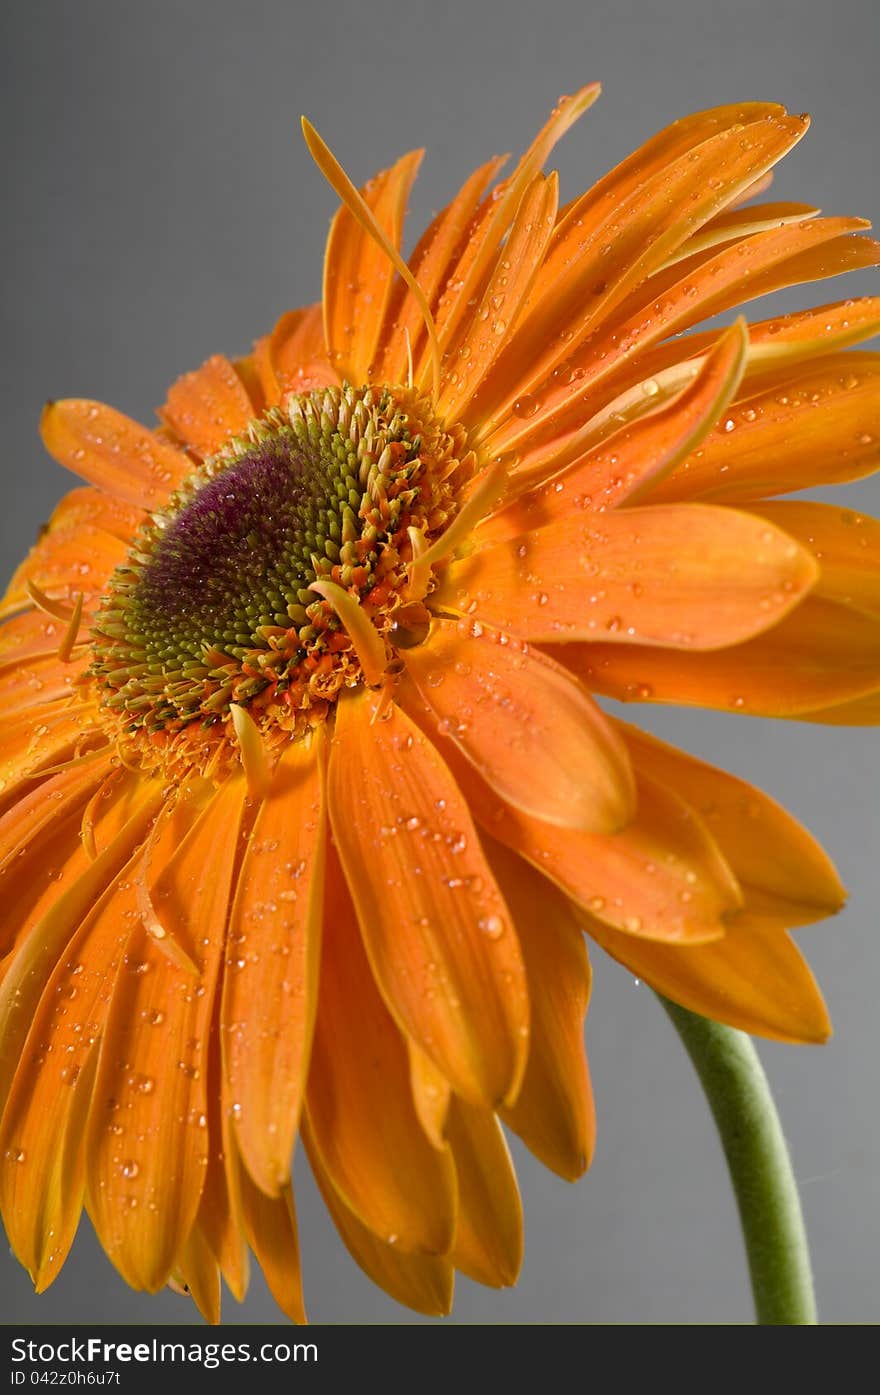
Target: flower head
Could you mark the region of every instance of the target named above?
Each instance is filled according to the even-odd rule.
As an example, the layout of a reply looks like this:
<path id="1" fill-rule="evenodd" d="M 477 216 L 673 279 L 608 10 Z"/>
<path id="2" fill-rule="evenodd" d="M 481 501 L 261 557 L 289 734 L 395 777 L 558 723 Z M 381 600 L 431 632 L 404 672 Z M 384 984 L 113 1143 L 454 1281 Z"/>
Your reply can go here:
<path id="1" fill-rule="evenodd" d="M 749 204 L 808 124 L 767 103 L 722 107 L 676 122 L 565 208 L 543 166 L 555 142 L 599 93 L 591 86 L 561 104 L 508 177 L 494 160 L 476 170 L 403 261 L 402 215 L 420 156 L 408 154 L 358 192 L 308 123 L 308 145 L 343 201 L 329 232 L 322 305 L 288 313 L 243 361 L 216 356 L 175 383 L 152 431 L 93 401 L 51 402 L 41 424 L 47 448 L 87 483 L 65 497 L 7 590 L 0 653 L 7 714 L 0 746 L 0 863 L 6 891 L 0 985 L 0 1206 L 13 1248 L 43 1290 L 63 1265 L 85 1201 L 107 1254 L 135 1288 L 186 1285 L 207 1317 L 218 1316 L 220 1275 L 241 1296 L 251 1248 L 286 1313 L 303 1316 L 290 1159 L 300 1135 L 335 1224 L 357 1262 L 397 1299 L 427 1313 L 448 1310 L 455 1268 L 490 1285 L 513 1283 L 520 1261 L 522 1216 L 500 1120 L 557 1173 L 575 1179 L 592 1155 L 593 1111 L 582 1035 L 591 979 L 582 931 L 672 1000 L 748 1030 L 789 1041 L 821 1041 L 830 1030 L 821 996 L 787 930 L 836 912 L 844 896 L 832 864 L 808 833 L 766 795 L 606 714 L 593 697 L 693 704 L 821 722 L 875 723 L 880 677 L 876 632 L 878 523 L 857 514 L 774 496 L 864 476 L 876 467 L 877 355 L 844 351 L 878 330 L 880 300 L 847 301 L 771 320 L 688 333 L 702 321 L 775 289 L 880 261 L 860 222 L 789 203 Z"/>

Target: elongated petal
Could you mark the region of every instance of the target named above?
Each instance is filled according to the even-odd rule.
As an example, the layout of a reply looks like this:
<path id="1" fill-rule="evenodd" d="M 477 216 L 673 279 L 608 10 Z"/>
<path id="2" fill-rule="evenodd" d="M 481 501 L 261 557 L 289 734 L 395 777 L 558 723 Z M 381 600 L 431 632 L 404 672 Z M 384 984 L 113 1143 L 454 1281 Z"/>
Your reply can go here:
<path id="1" fill-rule="evenodd" d="M 771 495 L 859 478 L 875 469 L 880 459 L 880 435 L 876 430 L 878 393 L 880 389 L 880 354 L 838 354 L 827 360 L 808 364 L 791 374 L 784 383 L 744 399 L 730 410 L 721 426 L 704 441 L 700 449 L 651 491 L 653 499 L 709 499 L 736 503 Z"/>
<path id="2" fill-rule="evenodd" d="M 0 1098 L 6 1099 L 0 1129 L 0 1204 L 14 1249 L 41 1287 L 47 1286 L 63 1262 L 77 1226 L 84 1188 L 84 1139 L 86 1118 L 92 1095 L 95 1044 L 102 1032 L 114 977 L 129 933 L 126 911 L 128 893 L 113 881 L 133 852 L 158 804 L 148 800 L 112 843 L 54 904 L 19 950 L 0 988 Z"/>
<path id="3" fill-rule="evenodd" d="M 851 509 L 820 503 L 796 501 L 757 504 L 754 511 L 795 538 L 816 557 L 821 569 L 815 591 L 817 595 L 880 620 L 880 521 Z"/>
<path id="4" fill-rule="evenodd" d="M 808 126 L 803 118 L 780 116 L 755 121 L 741 133 L 732 129 L 719 132 L 656 173 L 616 206 L 611 205 L 587 232 L 575 222 L 557 258 L 549 258 L 533 295 L 533 308 L 480 394 L 483 414 L 478 440 L 491 436 L 494 425 L 507 417 L 523 394 L 535 394 L 540 403 L 539 414 L 547 410 L 543 385 L 555 386 L 552 375 L 562 362 L 566 364 L 599 322 L 693 233 L 801 138 Z"/>
<path id="5" fill-rule="evenodd" d="M 448 1135 L 458 1177 L 459 1207 L 455 1244 L 451 1257 L 456 1268 L 478 1282 L 498 1288 L 514 1285 L 521 1267 L 523 1248 L 522 1209 L 516 1177 L 502 1130 L 492 1112 L 454 1098 L 450 1108 Z"/>
<path id="6" fill-rule="evenodd" d="M 870 617 L 818 597 L 810 597 L 779 625 L 745 644 L 713 653 L 691 654 L 642 646 L 596 644 L 563 646 L 557 656 L 594 690 L 622 701 L 647 701 L 717 708 L 750 715 L 792 717 L 866 697 L 880 686 L 880 625 Z"/>
<path id="7" fill-rule="evenodd" d="M 486 277 L 525 191 L 542 168 L 552 149 L 578 119 L 599 98 L 600 85 L 593 82 L 574 94 L 560 99 L 544 126 L 521 158 L 512 174 L 490 197 L 486 217 L 478 235 L 472 238 L 451 278 L 456 288 L 436 320 L 443 348 L 447 347 L 456 336 L 462 319 L 471 309 L 474 296 L 481 290 Z"/>
<path id="8" fill-rule="evenodd" d="M 212 455 L 228 438 L 244 431 L 256 412 L 246 388 L 231 362 L 222 355 L 213 355 L 198 369 L 179 378 L 171 388 L 161 414 L 162 418 L 182 442 L 204 456 Z"/>
<path id="9" fill-rule="evenodd" d="M 324 872 L 325 821 L 322 786 L 323 741 L 317 738 L 309 749 L 302 742 L 289 745 L 278 765 L 270 791 L 258 814 L 245 853 L 230 917 L 222 1006 L 224 1065 L 230 1099 L 235 1103 L 234 1123 L 239 1149 L 253 1180 L 269 1195 L 276 1194 L 288 1179 L 305 1084 L 316 1006 Z"/>
<path id="10" fill-rule="evenodd" d="M 451 567 L 437 600 L 522 639 L 541 642 L 599 639 L 621 644 L 647 644 L 679 649 L 713 650 L 748 639 L 780 621 L 802 598 L 819 576 L 815 560 L 787 535 L 748 514 L 702 505 L 638 507 L 600 516 L 570 514 L 532 533 L 483 549 Z"/>
<path id="11" fill-rule="evenodd" d="M 880 690 L 876 690 L 862 698 L 853 701 L 812 710 L 798 714 L 801 720 L 830 725 L 872 726 L 880 724 Z"/>
<path id="12" fill-rule="evenodd" d="M 600 512 L 639 500 L 705 438 L 733 397 L 742 378 L 748 350 L 748 337 L 740 320 L 718 339 L 693 379 L 668 405 L 617 433 L 545 483 L 527 493 L 486 521 L 477 534 L 482 544 L 499 541 L 551 523 L 574 508 Z"/>
<path id="13" fill-rule="evenodd" d="M 475 170 L 467 179 L 455 199 L 431 222 L 408 262 L 432 311 L 436 310 L 440 293 L 450 278 L 451 272 L 476 213 L 479 202 L 492 178 L 497 174 L 504 161 L 496 158 Z M 425 328 L 422 312 L 415 298 L 403 281 L 398 280 L 388 307 L 381 337 L 384 347 L 377 377 L 379 381 L 397 383 L 406 381 L 409 355 L 417 365 L 425 348 Z"/>
<path id="14" fill-rule="evenodd" d="M 582 1174 L 592 1158 L 595 1136 L 595 1111 L 584 1043 L 584 1022 L 590 997 L 591 973 L 583 937 L 572 903 L 523 859 L 491 839 L 486 846 L 494 872 L 510 904 L 516 907 L 516 920 L 527 968 L 531 1009 L 531 1046 L 523 1086 L 514 1104 L 503 1109 L 501 1116 L 543 1163 L 568 1180 L 574 1180 Z"/>
<path id="15" fill-rule="evenodd" d="M 192 464 L 183 453 L 131 419 L 100 403 L 78 399 L 70 399 L 48 404 L 44 411 L 40 427 L 44 444 L 57 461 L 91 484 L 140 508 L 153 509 L 161 507 L 192 470 Z"/>
<path id="16" fill-rule="evenodd" d="M 380 1238 L 408 1252 L 445 1253 L 452 1246 L 456 1205 L 455 1174 L 447 1151 L 437 1149 L 425 1136 L 411 1096 L 407 1047 L 380 996 L 362 944 L 356 916 L 338 867 L 334 867 L 326 912 L 319 1005 L 307 1094 L 310 1133 L 324 1170 L 347 1207 Z"/>
<path id="17" fill-rule="evenodd" d="M 742 894 L 733 874 L 705 825 L 681 799 L 644 776 L 638 781 L 637 817 L 622 833 L 594 836 L 580 831 L 555 828 L 504 805 L 447 738 L 438 735 L 437 742 L 478 823 L 496 839 L 531 862 L 571 898 L 624 932 L 663 940 L 701 942 L 723 934 L 722 916 L 742 905 Z M 409 714 L 422 725 L 426 720 L 424 707 L 416 692 L 401 683 L 399 695 Z"/>
<path id="18" fill-rule="evenodd" d="M 179 1237 L 188 1233 L 198 1211 L 208 1157 L 206 1098 L 207 1054 L 245 786 L 244 778 L 231 777 L 217 790 L 171 856 L 151 893 L 166 932 L 200 968 L 196 977 L 174 963 L 134 916 L 124 962 L 116 983 L 103 1043 L 89 1130 L 89 1183 L 91 1214 L 105 1250 L 132 1286 L 154 1291 L 164 1284 L 173 1268 Z M 155 859 L 161 865 L 168 845 L 179 841 L 170 822 L 158 840 Z"/>
<path id="19" fill-rule="evenodd" d="M 427 1137 L 436 1148 L 444 1148 L 446 1144 L 445 1131 L 452 1091 L 448 1081 L 436 1065 L 410 1038 L 407 1043 L 410 1066 L 410 1082 L 416 1113 Z"/>
<path id="20" fill-rule="evenodd" d="M 326 246 L 324 281 L 324 323 L 327 352 L 331 362 L 341 376 L 357 383 L 367 382 L 370 365 L 377 351 L 380 332 L 395 272 L 387 256 L 347 207 L 343 206 L 336 214 Z M 424 152 L 414 151 L 404 156 L 389 170 L 379 173 L 361 191 L 362 198 L 393 246 L 399 248 L 407 199 Z"/>
<path id="21" fill-rule="evenodd" d="M 306 1319 L 303 1297 L 297 1222 L 292 1186 L 288 1184 L 279 1196 L 270 1198 L 258 1188 L 242 1168 L 241 1175 L 241 1199 L 243 1220 L 249 1244 L 262 1270 L 272 1294 L 282 1311 L 295 1323 L 304 1324 Z"/>
<path id="22" fill-rule="evenodd" d="M 437 620 L 425 644 L 404 652 L 408 672 L 441 726 L 503 800 L 551 824 L 608 833 L 626 825 L 634 811 L 634 787 L 625 752 L 607 720 L 585 689 L 571 682 L 565 670 L 519 641 L 467 621 L 456 622 Z"/>
<path id="23" fill-rule="evenodd" d="M 832 1031 L 823 999 L 805 959 L 787 934 L 752 927 L 745 912 L 729 920 L 724 938 L 716 943 L 679 949 L 626 937 L 593 920 L 587 927 L 592 936 L 604 949 L 640 979 L 674 1001 L 702 1015 L 755 1034 L 783 1041 L 813 1043 L 825 1041 Z"/>
<path id="24" fill-rule="evenodd" d="M 553 229 L 558 201 L 558 177 L 537 175 L 525 192 L 474 315 L 466 322 L 454 347 L 450 348 L 444 383 L 437 409 L 451 420 L 469 421 L 468 406 L 479 392 L 505 343 L 516 330 L 516 322 L 527 300 Z"/>
<path id="25" fill-rule="evenodd" d="M 753 889 L 762 892 L 789 926 L 800 925 L 836 913 L 844 903 L 846 894 L 831 860 L 814 838 L 783 808 L 758 789 L 631 726 L 620 724 L 636 769 L 677 792 L 695 808 L 711 830 L 749 899 Z"/>
<path id="26" fill-rule="evenodd" d="M 436 749 L 397 706 L 390 707 L 388 719 L 370 724 L 373 701 L 366 696 L 339 701 L 329 771 L 330 821 L 374 973 L 390 1011 L 464 1097 L 492 1104 L 515 1092 L 524 1068 L 528 1036 L 528 1010 L 524 969 L 512 922 L 481 848 L 465 799 Z"/>
<path id="27" fill-rule="evenodd" d="M 343 1203 L 324 1170 L 307 1128 L 303 1136 L 313 1173 L 326 1206 L 343 1242 L 354 1260 L 371 1280 L 397 1301 L 418 1312 L 431 1316 L 445 1315 L 451 1310 L 454 1275 L 452 1266 L 447 1259 L 430 1255 L 400 1252 L 396 1247 L 376 1237 Z"/>

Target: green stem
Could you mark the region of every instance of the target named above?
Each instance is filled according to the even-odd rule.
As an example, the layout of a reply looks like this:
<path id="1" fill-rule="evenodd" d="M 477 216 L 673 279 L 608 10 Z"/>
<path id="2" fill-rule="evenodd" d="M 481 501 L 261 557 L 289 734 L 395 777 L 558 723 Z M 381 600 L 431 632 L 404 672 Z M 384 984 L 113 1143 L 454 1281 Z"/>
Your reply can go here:
<path id="1" fill-rule="evenodd" d="M 817 1322 L 809 1253 L 800 1200 L 786 1144 L 764 1071 L 751 1039 L 742 1032 L 691 1013 L 658 995 L 681 1039 L 698 1074 L 718 1128 L 736 1196 L 748 1259 L 757 1320 L 759 1325 L 809 1325 Z"/>

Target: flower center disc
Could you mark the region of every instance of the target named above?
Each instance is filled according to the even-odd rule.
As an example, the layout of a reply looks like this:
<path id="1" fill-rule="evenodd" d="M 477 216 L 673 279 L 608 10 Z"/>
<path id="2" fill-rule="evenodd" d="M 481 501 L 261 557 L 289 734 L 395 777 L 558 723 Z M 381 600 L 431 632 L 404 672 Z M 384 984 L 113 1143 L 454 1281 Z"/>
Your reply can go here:
<path id="1" fill-rule="evenodd" d="M 461 440 L 438 426 L 426 401 L 409 389 L 345 387 L 292 395 L 198 467 L 162 513 L 152 515 L 140 530 L 127 560 L 114 574 L 94 624 L 92 673 L 103 705 L 127 733 L 151 738 L 228 722 L 230 704 L 245 704 L 259 724 L 290 733 L 321 718 L 342 686 L 353 686 L 363 677 L 355 650 L 329 603 L 308 588 L 317 580 L 332 580 L 356 598 L 381 635 L 389 635 L 405 592 L 414 528 L 430 543 L 451 521 L 467 468 L 460 460 Z"/>

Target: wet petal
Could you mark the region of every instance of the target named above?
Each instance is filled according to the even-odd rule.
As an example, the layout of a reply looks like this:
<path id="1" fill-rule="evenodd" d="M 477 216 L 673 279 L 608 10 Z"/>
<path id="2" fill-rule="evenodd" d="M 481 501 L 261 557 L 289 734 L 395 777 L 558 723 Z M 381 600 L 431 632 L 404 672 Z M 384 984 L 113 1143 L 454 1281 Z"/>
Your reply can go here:
<path id="1" fill-rule="evenodd" d="M 444 737 L 437 736 L 437 744 L 478 823 L 496 839 L 527 859 L 575 901 L 627 933 L 661 939 L 700 942 L 720 936 L 723 916 L 742 905 L 742 892 L 710 833 L 691 808 L 673 794 L 644 776 L 638 782 L 637 816 L 623 832 L 606 836 L 552 827 L 504 804 Z M 431 722 L 416 693 L 401 685 L 400 698 L 419 725 Z"/>
<path id="2" fill-rule="evenodd" d="M 204 457 L 213 454 L 232 437 L 244 432 L 257 411 L 242 381 L 231 362 L 222 355 L 213 355 L 198 369 L 179 378 L 171 388 L 161 414 L 162 418 L 186 446 L 191 447 Z"/>
<path id="3" fill-rule="evenodd" d="M 822 503 L 794 501 L 757 504 L 754 511 L 795 538 L 816 557 L 821 569 L 814 594 L 880 620 L 880 521 L 853 510 Z"/>
<path id="4" fill-rule="evenodd" d="M 446 1151 L 435 1148 L 425 1135 L 411 1097 L 407 1046 L 381 999 L 362 944 L 356 916 L 338 867 L 333 868 L 326 914 L 319 1005 L 307 1095 L 310 1133 L 323 1167 L 347 1207 L 380 1238 L 408 1252 L 446 1253 L 453 1241 L 456 1201 L 454 1170 Z"/>
<path id="5" fill-rule="evenodd" d="M 735 405 L 699 450 L 652 490 L 652 500 L 706 499 L 737 503 L 766 496 L 859 478 L 872 472 L 880 460 L 880 432 L 877 428 L 878 386 L 880 382 L 880 354 L 848 353 L 804 365 L 787 376 L 786 381 L 747 397 Z"/>
<path id="6" fill-rule="evenodd" d="M 370 366 L 379 346 L 379 337 L 395 273 L 387 256 L 346 206 L 342 206 L 335 216 L 326 247 L 324 279 L 324 328 L 328 356 L 341 377 L 359 384 L 368 380 Z M 361 196 L 394 247 L 399 248 L 407 199 L 424 152 L 414 151 L 404 156 L 389 170 L 379 173 L 361 191 Z"/>
<path id="7" fill-rule="evenodd" d="M 166 822 L 156 842 L 154 867 L 164 867 L 150 895 L 168 938 L 181 945 L 200 970 L 196 976 L 179 967 L 137 920 L 142 913 L 134 891 L 136 912 L 104 1035 L 89 1130 L 89 1186 L 92 1218 L 106 1252 L 133 1287 L 156 1291 L 172 1271 L 180 1235 L 188 1233 L 198 1211 L 209 1154 L 206 1105 L 207 1055 L 245 787 L 243 777 L 232 777 L 205 801 L 200 791 L 192 796 L 200 816 L 181 840 L 173 818 Z"/>
<path id="8" fill-rule="evenodd" d="M 429 1055 L 463 1096 L 491 1104 L 516 1091 L 526 1061 L 528 1012 L 524 970 L 511 919 L 482 851 L 464 798 L 436 749 L 396 706 L 387 708 L 387 719 L 370 724 L 375 702 L 367 695 L 339 701 L 329 769 L 329 806 L 333 833 L 358 915 L 369 959 L 385 1000 L 402 1029 Z"/>
<path id="9" fill-rule="evenodd" d="M 755 891 L 760 892 L 766 905 L 788 926 L 804 924 L 838 912 L 847 896 L 829 856 L 805 828 L 773 800 L 753 786 L 652 737 L 637 728 L 620 724 L 636 769 L 680 794 L 699 814 L 713 834 L 745 892 L 747 904 Z"/>
<path id="10" fill-rule="evenodd" d="M 550 824 L 607 833 L 626 825 L 634 810 L 634 786 L 625 753 L 610 724 L 585 689 L 571 682 L 565 670 L 538 652 L 502 634 L 471 623 L 436 620 L 426 643 L 404 652 L 407 670 L 427 706 L 432 710 L 441 727 L 503 800 Z"/>
<path id="11" fill-rule="evenodd" d="M 531 1048 L 523 1084 L 515 1103 L 502 1111 L 502 1118 L 544 1164 L 568 1180 L 577 1180 L 592 1159 L 595 1136 L 595 1111 L 584 1043 L 584 1023 L 590 996 L 591 974 L 583 937 L 573 905 L 543 876 L 499 843 L 489 839 L 486 852 L 510 905 L 516 906 L 516 922 L 526 962 L 531 1006 Z"/>
<path id="12" fill-rule="evenodd" d="M 288 312 L 279 320 L 271 334 L 258 341 L 255 347 L 256 367 L 267 405 L 278 405 L 287 393 L 305 393 L 321 387 L 337 383 L 337 376 L 327 357 L 324 338 L 322 305 L 318 304 Z"/>
<path id="13" fill-rule="evenodd" d="M 697 1013 L 745 1031 L 783 1041 L 813 1043 L 825 1041 L 832 1030 L 822 997 L 805 959 L 787 934 L 752 927 L 745 912 L 729 920 L 724 938 L 713 944 L 676 948 L 621 935 L 595 920 L 587 925 L 588 931 L 604 949 L 640 979 L 677 1003 Z"/>
<path id="14" fill-rule="evenodd" d="M 70 599 L 81 592 L 87 601 L 102 593 L 111 575 L 126 559 L 129 549 L 127 543 L 99 528 L 84 523 L 46 533 L 15 571 L 0 606 L 0 617 L 33 604 L 26 583 L 31 582 L 54 599 Z"/>
<path id="15" fill-rule="evenodd" d="M 328 1177 L 306 1129 L 303 1135 L 313 1173 L 324 1201 L 343 1242 L 352 1257 L 370 1279 L 397 1301 L 418 1312 L 431 1316 L 445 1315 L 451 1310 L 454 1274 L 452 1266 L 446 1259 L 430 1255 L 400 1252 L 395 1246 L 377 1238 L 343 1203 Z"/>
<path id="16" fill-rule="evenodd" d="M 622 701 L 645 701 L 717 708 L 749 715 L 791 717 L 866 697 L 880 686 L 880 627 L 875 619 L 817 597 L 808 597 L 796 611 L 774 628 L 747 643 L 713 653 L 691 654 L 649 647 L 599 644 L 563 646 L 556 656 L 595 691 Z"/>
<path id="17" fill-rule="evenodd" d="M 316 1007 L 324 870 L 324 817 L 322 784 L 323 740 L 320 732 L 310 747 L 301 742 L 288 746 L 275 772 L 269 794 L 259 810 L 243 859 L 230 918 L 221 1015 L 226 1080 L 230 1099 L 235 1102 L 234 1123 L 239 1149 L 253 1180 L 269 1195 L 276 1194 L 288 1179 L 304 1089 Z"/>
<path id="18" fill-rule="evenodd" d="M 812 587 L 819 573 L 813 558 L 784 533 L 747 514 L 723 508 L 690 505 L 637 507 L 603 515 L 570 515 L 532 533 L 487 547 L 452 566 L 435 599 L 439 606 L 447 605 L 527 641 L 542 642 L 600 639 L 620 644 L 646 644 L 681 649 L 714 650 L 746 639 L 778 623 Z"/>
<path id="19" fill-rule="evenodd" d="M 40 429 L 45 446 L 58 462 L 92 484 L 140 508 L 153 510 L 162 507 L 192 470 L 192 463 L 183 453 L 131 419 L 100 403 L 78 399 L 69 399 L 48 404 L 41 419 Z"/>

